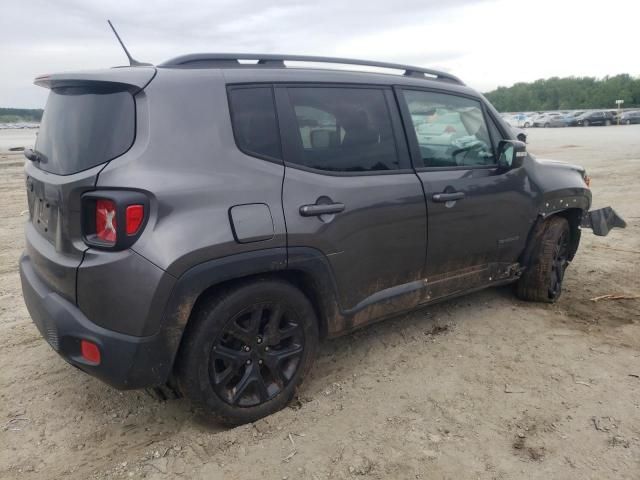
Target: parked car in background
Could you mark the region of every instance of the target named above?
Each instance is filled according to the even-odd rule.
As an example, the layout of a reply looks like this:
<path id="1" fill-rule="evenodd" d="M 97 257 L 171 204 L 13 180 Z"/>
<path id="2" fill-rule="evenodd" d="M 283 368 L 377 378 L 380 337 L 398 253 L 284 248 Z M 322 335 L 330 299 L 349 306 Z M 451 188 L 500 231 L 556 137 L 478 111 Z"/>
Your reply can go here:
<path id="1" fill-rule="evenodd" d="M 619 122 L 621 124 L 625 124 L 627 125 L 632 124 L 636 124 L 640 123 L 640 111 L 631 111 L 629 112 L 625 112 L 620 115 Z"/>
<path id="2" fill-rule="evenodd" d="M 577 126 L 577 118 L 585 113 L 585 111 L 575 111 L 570 113 L 565 117 L 565 121 L 567 125 L 568 126 Z"/>
<path id="3" fill-rule="evenodd" d="M 526 114 L 521 113 L 519 114 L 514 114 L 505 120 L 513 127 L 522 128 L 528 128 L 533 126 L 533 117 Z"/>
<path id="4" fill-rule="evenodd" d="M 591 111 L 583 114 L 579 116 L 575 119 L 575 125 L 580 126 L 584 126 L 601 125 L 608 126 L 614 123 L 614 116 L 608 111 Z"/>
<path id="5" fill-rule="evenodd" d="M 534 126 L 539 127 L 566 127 L 567 123 L 565 115 L 561 113 L 549 113 L 538 116 L 534 121 Z"/>
<path id="6" fill-rule="evenodd" d="M 522 129 L 517 127 L 511 126 L 511 129 L 514 134 L 518 140 L 524 143 L 528 142 L 527 141 L 527 135 L 526 131 Z"/>

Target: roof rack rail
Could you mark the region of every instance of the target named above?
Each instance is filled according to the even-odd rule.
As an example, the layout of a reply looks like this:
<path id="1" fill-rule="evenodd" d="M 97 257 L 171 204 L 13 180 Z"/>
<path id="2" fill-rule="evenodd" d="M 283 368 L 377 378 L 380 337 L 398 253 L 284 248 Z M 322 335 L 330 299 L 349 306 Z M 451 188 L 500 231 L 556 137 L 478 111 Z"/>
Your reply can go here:
<path id="1" fill-rule="evenodd" d="M 459 78 L 451 74 L 437 70 L 407 65 L 383 62 L 333 57 L 294 55 L 235 53 L 204 53 L 202 54 L 192 54 L 180 56 L 169 60 L 159 65 L 159 67 L 180 68 L 196 68 L 200 67 L 205 68 L 220 65 L 240 65 L 239 60 L 257 60 L 257 65 L 285 67 L 284 61 L 319 63 L 366 66 L 398 70 L 404 70 L 404 76 L 423 78 L 433 77 L 431 78 L 465 85 Z"/>

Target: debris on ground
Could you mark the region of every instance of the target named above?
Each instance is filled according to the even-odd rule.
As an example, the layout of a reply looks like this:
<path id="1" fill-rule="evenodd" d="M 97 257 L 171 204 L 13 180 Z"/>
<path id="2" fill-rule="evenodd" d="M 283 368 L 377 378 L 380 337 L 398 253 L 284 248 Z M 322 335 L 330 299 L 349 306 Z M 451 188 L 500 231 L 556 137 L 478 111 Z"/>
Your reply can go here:
<path id="1" fill-rule="evenodd" d="M 640 299 L 640 295 L 636 295 L 614 294 L 605 294 L 607 295 L 603 295 L 595 297 L 590 299 L 591 301 L 596 302 L 603 300 L 621 300 L 636 299 Z"/>

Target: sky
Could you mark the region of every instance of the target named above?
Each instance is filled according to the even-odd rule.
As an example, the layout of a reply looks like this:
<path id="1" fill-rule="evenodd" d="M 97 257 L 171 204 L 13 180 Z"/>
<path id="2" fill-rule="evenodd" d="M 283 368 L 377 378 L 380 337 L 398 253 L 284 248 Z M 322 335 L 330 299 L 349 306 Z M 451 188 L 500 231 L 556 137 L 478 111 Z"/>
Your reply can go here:
<path id="1" fill-rule="evenodd" d="M 476 90 L 485 92 L 501 86 L 555 76 L 601 76 L 625 73 L 640 76 L 640 56 L 637 51 L 640 10 L 640 0 L 609 0 L 605 2 L 588 0 L 310 0 L 306 2 L 255 0 L 108 0 L 0 0 L 0 107 L 43 108 L 48 91 L 32 84 L 35 76 L 45 73 L 103 68 L 126 64 L 127 60 L 106 22 L 111 19 L 135 59 L 156 64 L 180 54 L 207 52 L 281 53 L 348 57 L 416 65 L 450 71 Z"/>

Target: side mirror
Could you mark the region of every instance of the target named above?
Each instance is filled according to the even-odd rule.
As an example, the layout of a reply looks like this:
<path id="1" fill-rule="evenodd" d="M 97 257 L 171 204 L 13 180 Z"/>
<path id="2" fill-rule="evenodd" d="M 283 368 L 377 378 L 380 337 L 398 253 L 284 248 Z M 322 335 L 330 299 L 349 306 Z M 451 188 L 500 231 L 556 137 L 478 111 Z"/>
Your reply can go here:
<path id="1" fill-rule="evenodd" d="M 526 156 L 526 144 L 517 140 L 501 140 L 498 146 L 498 165 L 506 169 L 511 169 L 521 167 Z"/>

